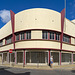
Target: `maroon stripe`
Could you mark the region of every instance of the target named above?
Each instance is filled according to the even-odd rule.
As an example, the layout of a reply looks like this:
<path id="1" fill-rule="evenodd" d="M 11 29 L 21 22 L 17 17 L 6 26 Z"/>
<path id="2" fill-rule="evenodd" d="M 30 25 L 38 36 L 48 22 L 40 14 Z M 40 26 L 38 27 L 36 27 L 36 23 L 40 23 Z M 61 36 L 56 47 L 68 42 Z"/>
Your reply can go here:
<path id="1" fill-rule="evenodd" d="M 65 11 L 65 7 L 61 12 L 61 32 L 60 41 L 61 45 L 60 43 L 60 48 L 62 51 L 62 45 L 63 35 L 64 23 Z"/>
<path id="2" fill-rule="evenodd" d="M 60 66 L 61 64 L 61 50 L 60 52 Z"/>
<path id="3" fill-rule="evenodd" d="M 25 49 L 24 51 L 24 66 L 25 64 Z"/>
<path id="4" fill-rule="evenodd" d="M 49 51 L 49 60 L 48 58 L 50 64 L 50 49 Z"/>
<path id="5" fill-rule="evenodd" d="M 13 39 L 14 51 L 15 49 L 15 38 L 14 29 L 15 25 L 14 27 L 15 23 L 15 14 L 11 9 L 10 11 L 11 17 L 11 21 L 12 29 Z"/>

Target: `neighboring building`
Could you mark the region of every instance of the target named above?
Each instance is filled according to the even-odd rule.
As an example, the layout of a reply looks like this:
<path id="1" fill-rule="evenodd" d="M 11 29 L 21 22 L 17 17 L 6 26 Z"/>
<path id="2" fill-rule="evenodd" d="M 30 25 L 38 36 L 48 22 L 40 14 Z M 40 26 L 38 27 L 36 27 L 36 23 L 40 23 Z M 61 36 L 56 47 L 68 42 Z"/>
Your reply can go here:
<path id="1" fill-rule="evenodd" d="M 10 64 L 10 62 L 15 62 L 15 64 L 30 65 L 37 65 L 35 64 L 39 63 L 39 65 L 48 65 L 50 61 L 50 57 L 52 54 L 54 61 L 54 65 L 72 64 L 75 63 L 75 24 L 67 19 L 65 17 L 65 21 L 64 23 L 65 9 L 62 10 L 61 13 L 57 12 L 53 10 L 40 8 L 33 8 L 35 9 L 30 9 L 22 11 L 16 14 L 13 13 L 15 12 L 10 11 L 11 13 L 11 21 L 10 21 L 4 26 L 0 29 L 0 63 L 3 64 Z M 13 51 L 14 52 L 10 54 L 9 51 L 9 49 L 12 49 Z"/>

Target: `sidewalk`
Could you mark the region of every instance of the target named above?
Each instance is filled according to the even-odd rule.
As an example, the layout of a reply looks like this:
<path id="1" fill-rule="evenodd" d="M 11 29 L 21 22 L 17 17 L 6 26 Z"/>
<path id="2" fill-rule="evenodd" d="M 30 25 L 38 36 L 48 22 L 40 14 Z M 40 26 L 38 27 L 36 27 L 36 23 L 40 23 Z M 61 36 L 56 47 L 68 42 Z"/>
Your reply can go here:
<path id="1" fill-rule="evenodd" d="M 57 69 L 64 70 L 73 70 L 71 69 L 75 70 L 75 64 L 71 64 L 69 65 L 65 65 L 57 66 L 53 66 L 53 68 L 50 68 L 50 66 L 27 66 L 23 67 L 22 65 L 16 65 L 12 66 L 8 65 L 0 65 L 2 66 L 13 67 L 18 68 L 29 69 L 33 69 L 46 70 L 53 70 Z"/>

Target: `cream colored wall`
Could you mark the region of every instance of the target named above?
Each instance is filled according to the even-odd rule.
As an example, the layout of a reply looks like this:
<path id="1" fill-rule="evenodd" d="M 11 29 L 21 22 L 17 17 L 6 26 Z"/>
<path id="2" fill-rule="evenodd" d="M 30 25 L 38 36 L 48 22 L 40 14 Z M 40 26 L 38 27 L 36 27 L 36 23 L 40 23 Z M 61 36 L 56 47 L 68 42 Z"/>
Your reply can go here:
<path id="1" fill-rule="evenodd" d="M 32 30 L 31 33 L 31 39 L 42 39 L 42 31 L 36 30 Z"/>
<path id="2" fill-rule="evenodd" d="M 29 29 L 49 29 L 54 30 L 61 31 L 61 14 L 55 11 L 48 9 L 38 8 L 34 8 L 36 9 L 31 9 L 25 10 L 16 14 L 15 17 L 15 32 L 18 31 Z"/>
<path id="3" fill-rule="evenodd" d="M 5 45 L 7 46 L 0 47 L 0 51 L 5 51 L 6 50 L 13 49 L 13 44 L 9 44 L 11 45 Z"/>
<path id="4" fill-rule="evenodd" d="M 75 51 L 75 46 L 67 44 L 62 44 L 62 49 L 66 50 Z"/>
<path id="5" fill-rule="evenodd" d="M 36 41 L 32 40 L 34 41 L 30 40 L 32 41 L 26 41 L 16 42 L 15 47 L 16 48 L 51 48 L 60 49 L 60 43 L 59 42 L 49 41 L 42 41 L 44 40 L 40 41 Z"/>
<path id="6" fill-rule="evenodd" d="M 73 23 L 67 19 L 66 20 L 66 28 L 64 28 L 64 33 L 68 34 L 74 37 L 75 37 L 75 24 Z"/>
<path id="7" fill-rule="evenodd" d="M 75 44 L 75 39 L 71 37 L 71 44 Z"/>
<path id="8" fill-rule="evenodd" d="M 12 32 L 12 31 L 11 27 L 12 29 L 11 25 L 11 21 L 10 21 L 0 29 L 0 39 L 2 39 L 7 36 L 11 34 Z"/>

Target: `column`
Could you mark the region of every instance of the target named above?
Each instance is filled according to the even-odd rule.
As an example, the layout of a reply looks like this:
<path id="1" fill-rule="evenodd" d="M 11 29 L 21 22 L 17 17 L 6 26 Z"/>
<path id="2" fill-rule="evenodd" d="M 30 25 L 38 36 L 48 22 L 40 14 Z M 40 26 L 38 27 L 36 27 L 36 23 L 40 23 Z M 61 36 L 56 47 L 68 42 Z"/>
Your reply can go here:
<path id="1" fill-rule="evenodd" d="M 17 64 L 17 52 L 15 50 L 15 64 Z"/>
<path id="2" fill-rule="evenodd" d="M 61 65 L 61 50 L 59 53 L 59 65 Z"/>
<path id="3" fill-rule="evenodd" d="M 50 49 L 48 52 L 48 65 L 50 62 Z"/>
<path id="4" fill-rule="evenodd" d="M 23 65 L 24 67 L 26 63 L 24 62 L 26 62 L 25 59 L 25 51 L 24 49 L 23 56 Z"/>
<path id="5" fill-rule="evenodd" d="M 73 65 L 73 51 L 71 55 L 71 61 Z"/>

